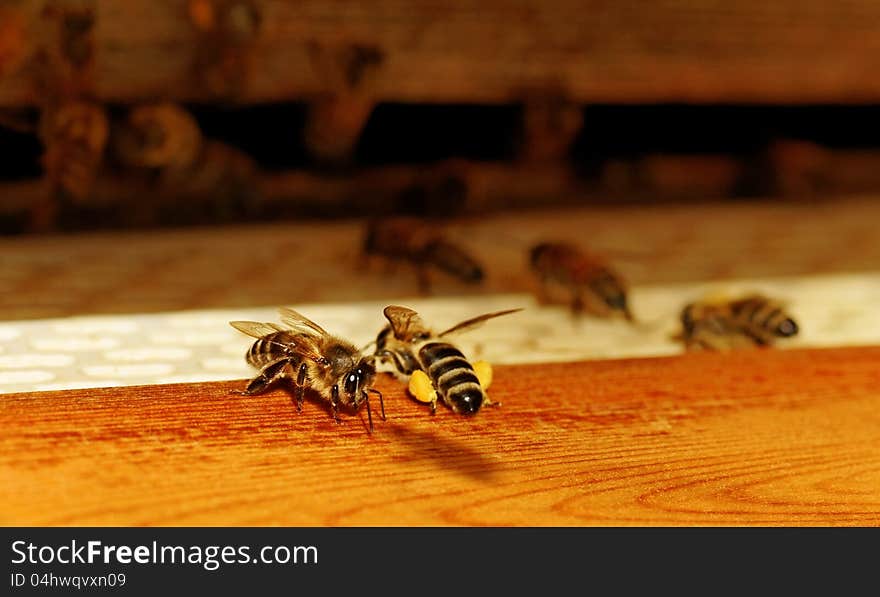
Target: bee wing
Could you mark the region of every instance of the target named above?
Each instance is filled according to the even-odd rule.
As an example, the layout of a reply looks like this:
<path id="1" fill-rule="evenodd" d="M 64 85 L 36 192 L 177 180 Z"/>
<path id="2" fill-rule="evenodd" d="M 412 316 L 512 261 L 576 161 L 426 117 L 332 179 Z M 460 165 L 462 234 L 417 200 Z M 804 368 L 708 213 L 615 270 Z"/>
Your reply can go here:
<path id="1" fill-rule="evenodd" d="M 383 312 L 390 324 L 395 338 L 405 342 L 410 341 L 417 335 L 429 333 L 428 329 L 424 322 L 417 312 L 405 307 L 394 305 L 386 307 Z"/>
<path id="2" fill-rule="evenodd" d="M 294 352 L 302 357 L 323 365 L 330 363 L 325 356 L 321 352 L 319 343 L 321 339 L 313 334 L 303 333 L 299 333 L 291 337 L 289 345 Z"/>
<path id="3" fill-rule="evenodd" d="M 516 308 L 489 313 L 472 318 L 462 322 L 440 333 L 439 336 L 442 337 L 453 333 L 457 333 L 480 326 L 486 321 L 490 319 L 504 315 L 522 311 L 522 308 Z"/>
<path id="4" fill-rule="evenodd" d="M 258 339 L 273 333 L 286 330 L 275 324 L 250 321 L 230 321 L 230 325 L 239 331 L 247 335 Z"/>
<path id="5" fill-rule="evenodd" d="M 275 341 L 274 344 L 299 355 L 304 358 L 323 364 L 327 363 L 326 359 L 321 353 L 319 343 L 319 337 L 312 332 L 296 332 L 271 323 L 264 323 L 249 321 L 231 321 L 230 325 L 240 331 L 254 338 L 262 339 L 266 336 L 278 332 L 288 332 L 282 341 Z"/>
<path id="6" fill-rule="evenodd" d="M 289 307 L 281 307 L 279 310 L 282 322 L 291 327 L 293 330 L 303 332 L 307 334 L 312 334 L 316 333 L 320 336 L 329 336 L 329 333 L 312 321 L 300 313 Z"/>

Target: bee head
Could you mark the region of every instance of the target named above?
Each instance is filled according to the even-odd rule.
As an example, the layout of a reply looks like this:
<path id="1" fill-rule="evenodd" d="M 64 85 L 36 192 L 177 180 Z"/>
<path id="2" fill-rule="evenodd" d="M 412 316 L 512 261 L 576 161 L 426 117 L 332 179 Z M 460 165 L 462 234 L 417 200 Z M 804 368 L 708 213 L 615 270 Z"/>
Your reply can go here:
<path id="1" fill-rule="evenodd" d="M 352 403 L 357 404 L 360 402 L 362 393 L 371 388 L 376 375 L 376 369 L 371 359 L 364 357 L 354 367 L 347 371 L 344 377 L 342 385 L 343 390 Z"/>
<path id="2" fill-rule="evenodd" d="M 626 295 L 622 293 L 617 293 L 605 297 L 605 303 L 612 309 L 616 311 L 628 312 L 628 303 Z"/>
<path id="3" fill-rule="evenodd" d="M 461 273 L 462 277 L 464 281 L 472 283 L 476 283 L 481 282 L 484 278 L 484 274 L 482 269 L 478 265 L 474 264 L 470 264 L 469 267 L 463 269 Z"/>
<path id="4" fill-rule="evenodd" d="M 530 262 L 533 267 L 537 267 L 538 263 L 542 258 L 544 254 L 549 248 L 549 244 L 544 243 L 534 246 L 530 251 Z"/>
<path id="5" fill-rule="evenodd" d="M 776 335 L 782 337 L 790 337 L 796 335 L 799 330 L 798 326 L 794 320 L 790 318 L 786 318 L 776 327 L 775 332 Z"/>

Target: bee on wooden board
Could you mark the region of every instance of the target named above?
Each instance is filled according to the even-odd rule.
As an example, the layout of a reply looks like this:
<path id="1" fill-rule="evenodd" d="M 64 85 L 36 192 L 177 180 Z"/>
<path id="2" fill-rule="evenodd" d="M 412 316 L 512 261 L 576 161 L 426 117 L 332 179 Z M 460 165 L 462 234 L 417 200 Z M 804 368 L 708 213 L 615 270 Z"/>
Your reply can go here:
<path id="1" fill-rule="evenodd" d="M 499 404 L 489 401 L 486 392 L 492 380 L 492 369 L 488 362 L 482 361 L 471 363 L 459 349 L 446 340 L 452 334 L 476 327 L 490 319 L 522 310 L 513 309 L 485 314 L 464 321 L 438 334 L 431 331 L 416 312 L 406 307 L 393 305 L 384 308 L 384 314 L 389 323 L 377 336 L 375 356 L 383 363 L 390 363 L 398 376 L 409 376 L 409 391 L 419 402 L 430 403 L 433 415 L 439 399 L 456 413 L 467 415 L 476 414 L 482 406 Z"/>
<path id="2" fill-rule="evenodd" d="M 633 322 L 634 318 L 628 303 L 627 287 L 622 277 L 602 258 L 585 252 L 572 244 L 560 242 L 546 242 L 534 246 L 530 251 L 530 264 L 539 281 L 545 301 L 548 285 L 553 284 L 564 287 L 572 296 L 571 310 L 577 314 L 585 311 L 596 316 L 605 317 L 621 315 L 628 321 Z"/>
<path id="3" fill-rule="evenodd" d="M 462 248 L 446 239 L 436 226 L 426 221 L 409 217 L 396 217 L 372 221 L 368 226 L 363 246 L 364 256 L 379 256 L 392 261 L 406 261 L 416 268 L 420 290 L 425 293 L 430 290 L 429 269 L 439 270 L 457 279 L 467 283 L 480 283 L 484 277 L 483 267 Z"/>
<path id="4" fill-rule="evenodd" d="M 682 330 L 677 339 L 682 340 L 688 350 L 726 350 L 756 346 L 771 346 L 780 338 L 788 338 L 797 334 L 799 330 L 797 323 L 785 309 L 782 303 L 758 294 L 752 294 L 736 299 L 710 299 L 685 305 L 680 315 Z"/>
<path id="5" fill-rule="evenodd" d="M 293 309 L 280 308 L 281 320 L 287 327 L 274 324 L 249 321 L 231 321 L 232 327 L 256 339 L 246 354 L 246 361 L 261 372 L 251 380 L 243 391 L 236 392 L 245 395 L 263 394 L 274 384 L 284 379 L 291 379 L 294 385 L 297 410 L 301 411 L 305 390 L 310 388 L 331 404 L 333 418 L 339 423 L 339 404 L 356 410 L 365 402 L 367 410 L 370 433 L 373 429 L 369 392 L 379 396 L 382 420 L 386 420 L 382 393 L 372 387 L 376 374 L 373 357 L 364 355 L 350 342 L 330 334 L 318 325 Z"/>

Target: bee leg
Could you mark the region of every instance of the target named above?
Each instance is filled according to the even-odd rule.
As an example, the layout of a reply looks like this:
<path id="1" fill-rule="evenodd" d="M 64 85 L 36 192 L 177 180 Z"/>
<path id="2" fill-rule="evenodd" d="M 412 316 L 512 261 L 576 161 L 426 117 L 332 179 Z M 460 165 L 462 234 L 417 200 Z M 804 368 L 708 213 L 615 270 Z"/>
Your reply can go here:
<path id="1" fill-rule="evenodd" d="M 331 405 L 332 415 L 337 424 L 339 424 L 340 420 L 338 415 L 339 411 L 339 389 L 338 385 L 333 385 L 331 393 Z"/>
<path id="2" fill-rule="evenodd" d="M 436 405 L 438 397 L 436 392 L 430 379 L 426 373 L 420 369 L 413 372 L 410 378 L 408 386 L 409 391 L 414 398 L 420 402 L 431 404 L 432 414 L 436 413 Z"/>
<path id="3" fill-rule="evenodd" d="M 747 337 L 755 346 L 770 346 L 773 342 L 773 336 L 764 330 L 749 328 L 745 329 L 743 335 Z"/>
<path id="4" fill-rule="evenodd" d="M 274 383 L 283 378 L 286 374 L 286 368 L 289 363 L 285 360 L 280 360 L 269 364 L 263 368 L 258 376 L 251 380 L 243 391 L 233 391 L 232 393 L 243 395 L 257 395 L 266 392 Z"/>
<path id="5" fill-rule="evenodd" d="M 729 342 L 725 336 L 711 333 L 703 331 L 702 333 L 698 332 L 693 335 L 688 339 L 687 346 L 688 350 L 700 350 L 725 351 L 729 349 Z"/>
<path id="6" fill-rule="evenodd" d="M 297 411 L 302 412 L 305 389 L 305 382 L 307 367 L 305 363 L 302 363 L 299 370 L 296 382 L 297 387 L 296 400 Z"/>
<path id="7" fill-rule="evenodd" d="M 362 391 L 362 396 L 366 403 L 366 406 L 368 417 L 369 430 L 372 435 L 373 432 L 373 424 L 371 412 L 371 408 L 368 395 L 366 391 Z"/>
<path id="8" fill-rule="evenodd" d="M 501 407 L 502 403 L 498 401 L 491 401 L 488 396 L 489 395 L 484 393 L 484 397 L 483 406 L 492 407 Z"/>
<path id="9" fill-rule="evenodd" d="M 579 290 L 576 296 L 577 309 L 578 313 L 585 313 L 597 317 L 605 318 L 610 316 L 613 310 L 602 298 L 594 289 L 588 288 L 585 290 Z"/>

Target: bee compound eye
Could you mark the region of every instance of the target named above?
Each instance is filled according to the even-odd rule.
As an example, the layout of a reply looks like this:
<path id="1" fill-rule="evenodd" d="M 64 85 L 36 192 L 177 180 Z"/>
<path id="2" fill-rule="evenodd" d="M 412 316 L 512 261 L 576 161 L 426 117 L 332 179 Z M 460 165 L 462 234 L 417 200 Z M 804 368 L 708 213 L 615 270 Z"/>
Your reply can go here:
<path id="1" fill-rule="evenodd" d="M 344 386 L 345 392 L 350 395 L 354 395 L 357 391 L 358 382 L 360 378 L 359 373 L 355 372 L 351 372 L 346 378 Z"/>

